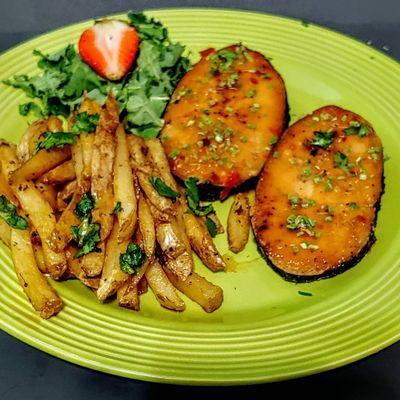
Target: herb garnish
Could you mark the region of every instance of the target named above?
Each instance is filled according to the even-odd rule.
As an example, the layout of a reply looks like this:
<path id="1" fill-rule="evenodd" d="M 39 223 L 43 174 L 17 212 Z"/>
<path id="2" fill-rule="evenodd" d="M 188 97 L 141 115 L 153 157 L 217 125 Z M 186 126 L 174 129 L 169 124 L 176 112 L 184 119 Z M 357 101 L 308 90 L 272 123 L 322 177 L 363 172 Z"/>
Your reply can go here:
<path id="1" fill-rule="evenodd" d="M 40 106 L 34 102 L 31 101 L 31 102 L 24 103 L 19 105 L 19 112 L 22 116 L 26 116 L 30 114 L 31 113 L 33 113 L 35 117 L 39 118 L 42 117 L 42 112 Z"/>
<path id="2" fill-rule="evenodd" d="M 131 243 L 129 243 L 126 252 L 120 255 L 119 261 L 120 265 L 120 269 L 124 272 L 128 274 L 136 274 L 146 259 L 146 255 L 139 245 Z"/>
<path id="3" fill-rule="evenodd" d="M 80 220 L 90 217 L 91 213 L 91 212 L 94 208 L 94 200 L 90 193 L 88 192 L 82 196 L 75 209 L 75 212 L 77 216 Z"/>
<path id="4" fill-rule="evenodd" d="M 311 142 L 311 145 L 320 147 L 324 149 L 327 149 L 332 143 L 334 134 L 330 132 L 315 131 L 314 134 L 313 138 Z"/>
<path id="5" fill-rule="evenodd" d="M 0 217 L 10 226 L 15 229 L 24 230 L 28 228 L 28 223 L 25 218 L 20 216 L 17 211 L 17 207 L 10 202 L 4 195 L 0 195 Z"/>
<path id="6" fill-rule="evenodd" d="M 165 197 L 170 198 L 174 201 L 179 197 L 180 197 L 180 193 L 176 191 L 166 184 L 163 180 L 158 177 L 154 176 L 152 176 L 151 178 L 150 176 L 150 181 L 154 188 L 157 190 L 158 194 Z"/>
<path id="7" fill-rule="evenodd" d="M 205 220 L 206 226 L 211 236 L 212 237 L 214 238 L 217 234 L 218 230 L 216 225 L 214 221 L 210 218 L 207 215 Z"/>
<path id="8" fill-rule="evenodd" d="M 298 294 L 303 296 L 307 296 L 309 297 L 314 295 L 310 292 L 300 291 L 298 291 Z"/>
<path id="9" fill-rule="evenodd" d="M 310 237 L 315 235 L 314 230 L 315 224 L 315 220 L 306 216 L 302 215 L 297 215 L 291 214 L 287 219 L 287 223 L 286 227 L 291 230 L 298 230 L 301 232 L 307 233 Z"/>
<path id="10" fill-rule="evenodd" d="M 230 70 L 232 66 L 234 61 L 239 57 L 234 51 L 223 49 L 210 55 L 211 64 L 210 71 L 211 76 L 215 76 L 217 72 L 222 72 L 220 73 L 226 72 Z"/>
<path id="11" fill-rule="evenodd" d="M 117 201 L 117 202 L 113 210 L 112 214 L 114 214 L 114 215 L 122 211 L 123 211 L 123 210 L 122 206 L 121 201 Z"/>
<path id="12" fill-rule="evenodd" d="M 349 174 L 349 169 L 350 165 L 349 164 L 348 157 L 344 154 L 341 152 L 336 152 L 335 156 L 334 157 L 335 166 L 340 168 L 341 169 L 346 173 Z"/>
<path id="13" fill-rule="evenodd" d="M 210 213 L 215 211 L 211 203 L 205 206 L 200 206 L 200 200 L 199 191 L 197 186 L 198 178 L 191 177 L 184 182 L 186 188 L 186 192 L 188 203 L 189 209 L 196 215 L 201 216 L 205 216 Z"/>
<path id="14" fill-rule="evenodd" d="M 74 133 L 68 132 L 46 132 L 39 136 L 44 138 L 44 140 L 36 142 L 35 147 L 35 153 L 43 149 L 47 150 L 55 147 L 60 148 L 64 147 L 66 145 L 74 143 L 76 136 Z"/>
<path id="15" fill-rule="evenodd" d="M 76 116 L 76 120 L 72 129 L 72 133 L 78 134 L 79 133 L 83 132 L 87 133 L 91 133 L 95 131 L 98 123 L 99 121 L 99 116 L 96 112 L 96 114 L 89 114 L 86 112 L 81 112 L 83 113 L 78 113 Z"/>
<path id="16" fill-rule="evenodd" d="M 358 121 L 350 121 L 349 126 L 348 128 L 343 129 L 346 135 L 352 135 L 357 134 L 361 137 L 362 137 L 366 136 L 369 132 L 369 128 L 367 124 L 361 123 Z"/>

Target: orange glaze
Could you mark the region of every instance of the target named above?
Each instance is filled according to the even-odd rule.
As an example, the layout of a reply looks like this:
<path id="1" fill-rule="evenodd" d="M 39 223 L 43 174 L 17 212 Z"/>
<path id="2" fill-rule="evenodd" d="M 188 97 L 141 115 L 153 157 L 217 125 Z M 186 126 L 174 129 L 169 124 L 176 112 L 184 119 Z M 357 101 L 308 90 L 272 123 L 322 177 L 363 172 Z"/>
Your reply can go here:
<path id="1" fill-rule="evenodd" d="M 361 116 L 334 106 L 327 106 L 302 119 L 290 127 L 283 135 L 266 164 L 256 190 L 256 197 L 252 221 L 258 243 L 269 260 L 279 269 L 287 273 L 302 276 L 315 276 L 331 271 L 356 259 L 364 252 L 370 243 L 371 233 L 373 233 L 377 208 L 383 188 L 383 158 L 381 141 L 371 126 Z M 309 233 L 302 229 L 287 229 L 287 218 L 291 215 L 308 217 L 315 221 L 315 225 Z M 332 133 L 332 142 L 327 149 L 310 144 L 316 131 Z M 358 133 L 348 135 L 342 130 L 350 127 L 351 121 L 357 121 L 367 127 L 368 133 L 361 138 Z M 348 159 L 348 172 L 335 165 L 336 152 L 342 152 Z M 294 196 L 290 202 L 288 195 Z"/>
<path id="2" fill-rule="evenodd" d="M 165 124 L 161 134 L 161 138 L 172 169 L 173 173 L 183 180 L 196 176 L 200 183 L 210 183 L 214 185 L 232 188 L 259 174 L 272 147 L 271 142 L 280 136 L 285 124 L 286 96 L 283 80 L 270 63 L 263 55 L 239 45 L 233 45 L 217 52 L 212 48 L 202 53 L 202 58 L 182 79 L 175 90 L 164 117 Z M 225 59 L 216 56 L 228 50 L 235 58 L 227 70 Z"/>

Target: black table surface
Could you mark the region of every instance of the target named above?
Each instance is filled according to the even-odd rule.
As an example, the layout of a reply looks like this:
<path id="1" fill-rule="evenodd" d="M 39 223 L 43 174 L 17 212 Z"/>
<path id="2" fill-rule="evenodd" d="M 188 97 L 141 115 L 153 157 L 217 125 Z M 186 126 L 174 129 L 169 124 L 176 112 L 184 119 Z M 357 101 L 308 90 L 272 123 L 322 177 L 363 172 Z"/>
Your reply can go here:
<path id="1" fill-rule="evenodd" d="M 155 399 L 170 395 L 176 398 L 230 398 L 251 399 L 293 396 L 297 398 L 352 399 L 400 399 L 400 342 L 366 359 L 338 369 L 313 376 L 290 381 L 243 387 L 185 387 L 147 383 L 108 375 L 71 364 L 41 352 L 0 331 L 0 400 L 27 399 L 31 400 L 112 399 Z M 0 0 L 0 52 L 24 40 L 63 25 L 85 19 L 133 9 L 139 10 L 148 8 L 203 6 L 245 9 L 289 16 L 321 24 L 350 35 L 379 48 L 395 58 L 400 59 L 400 0 L 218 0 L 189 1 L 137 0 Z"/>

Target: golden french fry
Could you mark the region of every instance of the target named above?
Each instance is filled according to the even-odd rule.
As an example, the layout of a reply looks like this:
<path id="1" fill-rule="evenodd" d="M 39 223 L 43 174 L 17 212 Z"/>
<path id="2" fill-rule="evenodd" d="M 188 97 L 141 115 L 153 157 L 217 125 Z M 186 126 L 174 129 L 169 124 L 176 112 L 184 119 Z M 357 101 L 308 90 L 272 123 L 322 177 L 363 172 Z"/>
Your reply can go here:
<path id="1" fill-rule="evenodd" d="M 10 247 L 11 227 L 1 218 L 0 219 L 0 240 L 8 247 Z"/>
<path id="2" fill-rule="evenodd" d="M 96 208 L 92 211 L 93 222 L 101 224 L 101 239 L 104 240 L 109 236 L 113 226 L 113 211 L 115 204 L 113 192 L 113 166 L 115 155 L 115 131 L 118 125 L 119 119 L 117 107 L 115 99 L 109 97 L 106 101 L 105 107 L 100 114 L 99 122 L 94 137 L 92 161 L 92 169 L 91 192 L 96 202 Z"/>
<path id="3" fill-rule="evenodd" d="M 74 163 L 72 160 L 68 160 L 44 174 L 38 179 L 38 183 L 39 182 L 52 185 L 61 184 L 67 183 L 74 180 L 76 177 Z"/>
<path id="4" fill-rule="evenodd" d="M 29 230 L 22 230 L 12 229 L 11 234 L 11 251 L 15 270 L 20 283 L 24 291 L 35 309 L 40 312 L 40 316 L 47 319 L 56 314 L 62 309 L 62 302 L 52 287 L 48 283 L 39 270 L 35 258 L 30 238 Z"/>
<path id="5" fill-rule="evenodd" d="M 35 147 L 35 142 L 39 141 L 40 136 L 49 130 L 47 120 L 41 119 L 31 124 L 25 131 L 23 135 L 20 140 L 19 144 L 17 146 L 17 155 L 20 162 L 24 163 L 29 160 L 34 153 Z"/>
<path id="6" fill-rule="evenodd" d="M 139 296 L 147 292 L 148 290 L 148 284 L 145 276 L 143 276 L 140 280 L 137 285 L 138 294 Z"/>
<path id="7" fill-rule="evenodd" d="M 209 282 L 203 277 L 200 276 L 193 271 L 184 282 L 180 279 L 167 268 L 163 268 L 169 279 L 174 286 L 188 297 L 200 305 L 206 312 L 211 313 L 221 306 L 223 299 L 223 292 L 221 288 Z"/>
<path id="8" fill-rule="evenodd" d="M 23 210 L 29 217 L 33 225 L 34 229 L 38 232 L 41 239 L 46 265 L 51 276 L 55 279 L 59 279 L 63 274 L 67 266 L 65 255 L 62 253 L 57 253 L 49 247 L 48 242 L 51 234 L 55 228 L 56 224 L 56 221 L 54 213 L 50 205 L 36 188 L 32 182 L 24 182 L 13 187 L 15 194 L 18 199 Z"/>
<path id="9" fill-rule="evenodd" d="M 0 195 L 4 196 L 15 205 L 19 203 L 15 196 L 3 172 L 0 163 Z"/>
<path id="10" fill-rule="evenodd" d="M 225 231 L 223 226 L 216 213 L 211 213 L 207 215 L 207 219 L 208 218 L 213 221 L 216 227 L 217 233 L 218 234 L 223 234 Z"/>
<path id="11" fill-rule="evenodd" d="M 156 238 L 155 227 L 153 217 L 149 206 L 146 200 L 142 194 L 140 194 L 139 201 L 139 208 L 138 213 L 139 225 L 140 231 L 142 235 L 143 245 L 144 250 L 148 259 L 152 259 L 154 255 L 156 242 Z"/>
<path id="12" fill-rule="evenodd" d="M 193 249 L 206 266 L 214 272 L 221 271 L 226 269 L 226 265 L 223 259 L 215 245 L 211 236 L 203 220 L 190 213 L 184 213 L 183 216 L 187 234 L 190 242 Z"/>
<path id="13" fill-rule="evenodd" d="M 33 156 L 24 164 L 13 172 L 10 177 L 11 184 L 14 184 L 39 178 L 39 177 L 62 163 L 71 157 L 71 153 L 70 146 L 65 146 L 62 148 L 52 148 L 48 150 L 41 150 Z"/>
<path id="14" fill-rule="evenodd" d="M 147 282 L 157 299 L 161 306 L 176 311 L 182 311 L 185 309 L 185 305 L 184 301 L 180 298 L 177 291 L 173 285 L 169 280 L 158 261 L 154 260 L 147 269 L 145 274 Z"/>
<path id="15" fill-rule="evenodd" d="M 120 226 L 119 239 L 120 241 L 124 241 L 132 237 L 137 223 L 137 201 L 134 184 L 134 180 L 131 165 L 130 167 L 129 154 L 124 127 L 121 123 L 116 130 L 116 154 L 114 162 L 114 192 L 115 202 L 120 202 L 122 210 L 117 213 L 117 218 Z"/>
<path id="16" fill-rule="evenodd" d="M 77 184 L 76 180 L 75 180 L 66 184 L 57 194 L 57 210 L 60 211 L 64 211 L 67 207 L 73 196 L 73 195 L 77 189 Z"/>
<path id="17" fill-rule="evenodd" d="M 43 250 L 41 245 L 33 243 L 32 244 L 36 262 L 38 267 L 42 274 L 44 274 L 48 273 L 47 267 L 45 262 Z"/>
<path id="18" fill-rule="evenodd" d="M 17 155 L 16 151 L 16 147 L 15 145 L 4 140 L 0 140 L 0 163 L 2 172 L 7 180 L 8 180 L 10 176 L 20 165 Z"/>
<path id="19" fill-rule="evenodd" d="M 89 253 L 83 256 L 79 259 L 83 272 L 89 277 L 94 277 L 99 276 L 102 272 L 105 256 L 105 245 L 103 241 L 98 244 L 99 251 Z"/>
<path id="20" fill-rule="evenodd" d="M 66 249 L 66 255 L 69 269 L 71 273 L 85 285 L 93 289 L 98 289 L 100 281 L 100 278 L 97 277 L 93 278 L 88 277 L 83 270 L 79 259 L 77 259 L 74 257 L 76 253 L 77 249 L 70 245 Z"/>
<path id="21" fill-rule="evenodd" d="M 117 294 L 117 299 L 119 306 L 138 311 L 140 310 L 140 302 L 138 294 L 138 286 L 133 284 L 130 276 L 127 281 L 118 289 Z"/>
<path id="22" fill-rule="evenodd" d="M 250 223 L 249 204 L 248 197 L 246 193 L 238 193 L 236 194 L 229 213 L 227 226 L 228 242 L 230 250 L 235 253 L 238 253 L 242 251 L 246 245 L 248 240 L 250 229 Z"/>
<path id="23" fill-rule="evenodd" d="M 54 211 L 57 207 L 57 190 L 52 186 L 48 184 L 40 183 L 36 183 L 35 185 L 36 189 L 38 189 L 41 194 L 50 205 Z"/>
<path id="24" fill-rule="evenodd" d="M 176 191 L 179 189 L 177 183 L 172 175 L 166 155 L 163 147 L 159 139 L 149 139 L 145 141 L 148 148 L 150 156 L 154 165 L 155 165 L 159 172 L 161 178 L 165 183 Z"/>
<path id="25" fill-rule="evenodd" d="M 103 301 L 112 295 L 125 283 L 129 276 L 129 275 L 122 271 L 120 267 L 120 255 L 125 252 L 129 241 L 118 243 L 118 234 L 119 230 L 118 223 L 115 223 L 106 244 L 106 251 L 104 265 L 97 294 L 98 300 Z"/>

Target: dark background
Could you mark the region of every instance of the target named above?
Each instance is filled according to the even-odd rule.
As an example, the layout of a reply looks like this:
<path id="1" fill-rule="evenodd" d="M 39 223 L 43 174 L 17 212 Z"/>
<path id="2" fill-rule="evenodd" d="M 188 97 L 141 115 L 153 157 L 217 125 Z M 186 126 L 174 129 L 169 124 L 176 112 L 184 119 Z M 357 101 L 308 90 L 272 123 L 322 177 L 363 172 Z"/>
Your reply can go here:
<path id="1" fill-rule="evenodd" d="M 400 399 L 400 343 L 364 360 L 336 370 L 310 377 L 284 382 L 253 386 L 228 388 L 186 387 L 145 383 L 107 375 L 70 364 L 41 352 L 22 343 L 0 330 L 0 400 L 26 399 L 30 400 L 121 399 L 160 399 L 167 395 L 177 399 L 184 398 L 189 400 L 201 398 L 210 399 L 218 398 L 240 399 L 276 398 L 315 399 Z M 132 9 L 158 8 L 172 6 L 206 6 L 245 9 L 289 16 L 321 24 L 353 36 L 386 52 L 400 60 L 400 0 L 218 0 L 189 1 L 135 0 L 0 0 L 0 52 L 22 41 L 54 28 L 84 19 Z"/>

